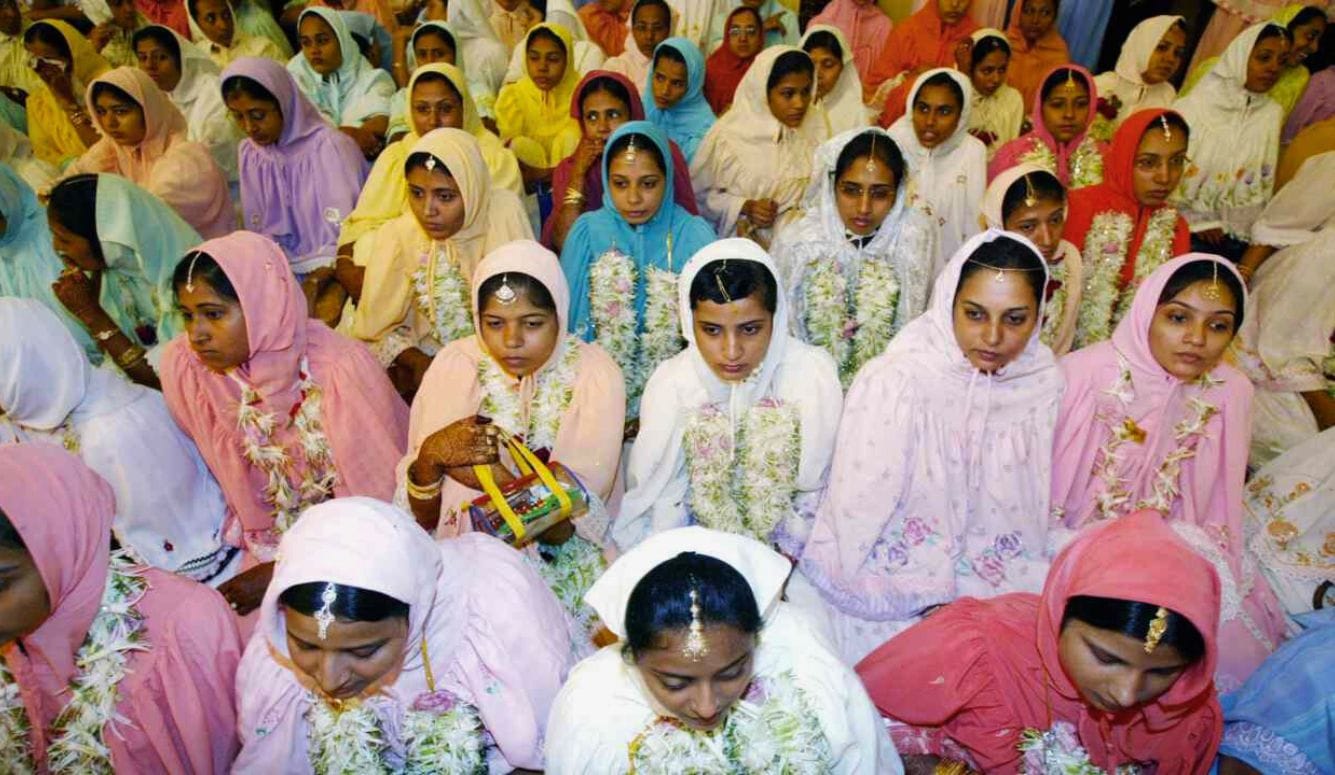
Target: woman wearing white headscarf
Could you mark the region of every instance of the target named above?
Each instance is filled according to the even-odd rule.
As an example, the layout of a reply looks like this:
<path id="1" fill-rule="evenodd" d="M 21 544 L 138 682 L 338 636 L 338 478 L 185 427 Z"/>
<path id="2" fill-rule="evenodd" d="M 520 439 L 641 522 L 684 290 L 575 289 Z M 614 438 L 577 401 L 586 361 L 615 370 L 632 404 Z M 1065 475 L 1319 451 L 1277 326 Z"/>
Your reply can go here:
<path id="1" fill-rule="evenodd" d="M 120 543 L 147 564 L 215 585 L 227 580 L 239 568 L 240 551 L 223 543 L 221 535 L 227 511 L 221 492 L 193 444 L 172 421 L 160 393 L 129 382 L 109 370 L 94 368 L 64 325 L 43 304 L 30 299 L 0 298 L 0 443 L 53 442 L 73 452 L 113 487 L 117 510 L 112 530 Z"/>
<path id="2" fill-rule="evenodd" d="M 832 136 L 851 129 L 865 127 L 870 124 L 870 114 L 862 99 L 862 86 L 852 49 L 839 28 L 831 25 L 818 24 L 808 27 L 800 42 L 801 48 L 817 60 L 817 51 L 837 57 L 840 63 L 840 70 L 836 81 L 824 94 L 820 94 L 821 63 L 817 61 L 817 96 L 812 105 L 812 110 L 826 124 L 826 136 Z M 831 37 L 837 49 L 830 45 Z"/>
<path id="3" fill-rule="evenodd" d="M 611 532 L 619 548 L 628 549 L 654 533 L 694 523 L 749 534 L 796 554 L 805 540 L 807 503 L 823 488 L 842 403 L 836 368 L 827 352 L 789 336 L 789 311 L 778 273 L 770 256 L 752 241 L 738 238 L 717 241 L 695 253 L 678 277 L 679 318 L 687 349 L 657 367 L 643 393 L 639 432 L 629 456 L 627 489 Z M 767 349 L 748 363 L 753 369 L 724 380 L 702 350 L 695 318 L 698 306 L 745 302 L 758 298 L 770 314 Z M 760 274 L 766 274 L 774 295 L 769 295 Z M 731 333 L 706 332 L 712 337 L 743 336 Z M 753 282 L 738 282 L 738 275 L 745 272 Z M 750 284 L 749 292 L 734 293 Z"/>
<path id="4" fill-rule="evenodd" d="M 302 91 L 330 123 L 341 128 L 366 129 L 381 135 L 388 123 L 391 99 L 396 89 L 390 74 L 372 65 L 361 53 L 340 13 L 327 8 L 311 7 L 302 12 L 299 24 L 303 24 L 315 15 L 331 30 L 337 41 L 341 62 L 333 72 L 325 74 L 314 68 L 303 52 L 298 52 L 286 65 Z"/>
<path id="5" fill-rule="evenodd" d="M 817 772 L 841 775 L 891 775 L 904 772 L 881 721 L 856 676 L 831 653 L 801 614 L 781 598 L 791 565 L 784 557 L 750 538 L 691 526 L 659 534 L 617 560 L 586 596 L 618 641 L 577 665 L 553 705 L 548 728 L 546 771 L 555 775 L 690 772 Z M 639 663 L 649 652 L 701 672 L 732 657 L 732 632 L 739 633 L 745 667 L 725 669 L 703 698 L 696 681 L 677 691 Z M 682 630 L 697 633 L 696 648 L 688 653 L 666 653 L 663 647 L 639 642 L 646 635 L 680 635 Z M 677 710 L 657 699 L 665 689 L 681 701 Z"/>
<path id="6" fill-rule="evenodd" d="M 1130 33 L 1123 44 L 1113 70 L 1098 74 L 1095 78 L 1096 91 L 1101 100 L 1112 104 L 1116 99 L 1117 111 L 1113 118 L 1096 117 L 1094 126 L 1100 139 L 1109 141 L 1122 119 L 1141 109 L 1170 107 L 1178 94 L 1171 80 L 1181 68 L 1187 38 L 1184 17 L 1172 15 L 1159 15 L 1142 21 Z"/>

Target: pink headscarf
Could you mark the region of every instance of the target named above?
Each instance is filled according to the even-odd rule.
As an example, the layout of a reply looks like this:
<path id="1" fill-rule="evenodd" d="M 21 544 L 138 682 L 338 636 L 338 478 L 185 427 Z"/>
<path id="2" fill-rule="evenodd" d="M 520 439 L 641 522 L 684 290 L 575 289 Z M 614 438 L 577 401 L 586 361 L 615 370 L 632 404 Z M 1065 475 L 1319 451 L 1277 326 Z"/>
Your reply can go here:
<path id="1" fill-rule="evenodd" d="M 875 2 L 860 2 L 856 0 L 833 0 L 817 15 L 808 22 L 807 29 L 822 24 L 836 27 L 843 33 L 851 47 L 851 52 L 864 88 L 872 86 L 871 75 L 876 62 L 880 57 L 893 28 L 893 22 Z"/>
<path id="2" fill-rule="evenodd" d="M 283 417 L 300 399 L 297 389 L 301 360 L 307 359 L 311 376 L 322 392 L 322 426 L 331 448 L 337 473 L 334 496 L 365 495 L 389 500 L 394 492 L 394 464 L 402 455 L 406 436 L 407 408 L 366 346 L 330 331 L 323 323 L 307 317 L 307 302 L 280 248 L 268 238 L 249 232 L 238 232 L 200 245 L 197 250 L 214 258 L 235 289 L 246 320 L 250 357 L 235 373 L 260 394 L 264 410 Z M 261 499 L 266 477 L 243 457 L 243 436 L 236 423 L 240 389 L 229 376 L 209 370 L 191 351 L 186 333 L 173 339 L 164 352 L 161 369 L 164 396 L 175 419 L 195 441 L 222 488 L 229 506 L 245 532 L 247 550 L 265 555 L 276 541 L 270 509 Z M 275 434 L 275 440 L 291 449 L 299 442 L 294 431 L 286 429 Z"/>
<path id="3" fill-rule="evenodd" d="M 1052 68 L 1046 72 L 1038 82 L 1039 86 L 1034 92 L 1030 116 L 1032 127 L 1031 131 L 1009 142 L 1000 148 L 988 166 L 988 177 L 989 181 L 1002 171 L 1020 163 L 1023 156 L 1031 151 L 1037 143 L 1045 144 L 1055 157 L 1057 167 L 1054 171 L 1065 187 L 1071 184 L 1070 158 L 1086 138 L 1097 110 L 1098 92 L 1093 76 L 1083 67 L 1073 64 L 1064 64 Z M 1086 128 L 1064 144 L 1057 142 L 1044 123 L 1042 114 L 1043 102 L 1042 84 L 1055 73 L 1068 70 L 1085 83 L 1089 92 L 1089 104 L 1085 121 Z M 1107 144 L 1098 140 L 1097 145 L 1101 157 L 1107 155 Z"/>
<path id="4" fill-rule="evenodd" d="M 162 199 L 205 238 L 223 236 L 236 228 L 235 216 L 226 178 L 204 145 L 188 140 L 186 118 L 145 72 L 136 68 L 122 67 L 110 71 L 91 82 L 86 89 L 87 111 L 95 116 L 94 91 L 98 84 L 106 84 L 124 92 L 142 108 L 145 131 L 143 139 L 133 147 L 122 146 L 109 136 L 104 136 L 71 166 L 68 174 L 109 172 L 124 176 Z"/>
<path id="5" fill-rule="evenodd" d="M 0 445 L 0 508 L 18 532 L 47 589 L 51 614 L 35 631 L 4 648 L 4 659 L 17 681 L 31 725 L 31 749 L 39 772 L 45 772 L 48 728 L 70 698 L 69 684 L 79 673 L 74 659 L 99 610 L 108 574 L 108 555 L 115 504 L 112 488 L 77 457 L 50 443 Z M 125 720 L 102 737 L 118 772 L 226 772 L 236 751 L 233 680 L 241 649 L 234 619 L 221 597 L 212 589 L 159 570 L 141 570 L 149 589 L 134 606 L 145 619 L 146 650 L 130 652 L 116 710 Z"/>
<path id="6" fill-rule="evenodd" d="M 309 772 L 305 712 L 312 698 L 310 680 L 289 661 L 284 611 L 278 599 L 287 589 L 304 583 L 327 582 L 375 591 L 409 605 L 408 633 L 402 664 L 392 682 L 377 693 L 401 712 L 428 690 L 428 671 L 438 690 L 446 690 L 475 707 L 508 767 L 542 768 L 542 737 L 550 705 L 570 668 L 571 650 L 563 613 L 552 593 L 516 551 L 492 537 L 476 534 L 436 543 L 403 510 L 368 498 L 344 498 L 310 508 L 282 538 L 281 555 L 261 606 L 259 624 L 248 646 L 237 681 L 240 698 L 240 732 L 244 745 L 235 772 Z M 423 646 L 431 664 L 429 672 L 423 660 Z"/>

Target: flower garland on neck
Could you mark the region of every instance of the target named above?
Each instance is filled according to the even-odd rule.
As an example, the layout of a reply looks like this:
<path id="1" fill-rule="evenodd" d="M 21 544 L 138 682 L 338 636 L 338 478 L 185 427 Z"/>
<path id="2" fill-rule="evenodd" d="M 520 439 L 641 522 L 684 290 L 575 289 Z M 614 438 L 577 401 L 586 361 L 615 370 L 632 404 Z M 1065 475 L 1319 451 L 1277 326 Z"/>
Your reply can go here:
<path id="1" fill-rule="evenodd" d="M 479 412 L 512 434 L 522 436 L 530 449 L 553 449 L 563 416 L 571 402 L 580 353 L 579 342 L 574 335 L 565 334 L 560 345 L 561 351 L 553 368 L 541 369 L 531 377 L 535 382 L 533 396 L 526 407 L 521 402 L 522 380 L 517 380 L 505 372 L 491 356 L 479 359 L 478 378 L 482 394 Z"/>
<path id="2" fill-rule="evenodd" d="M 1049 262 L 1049 287 L 1054 287 L 1051 297 L 1047 301 L 1044 310 L 1044 318 L 1040 335 L 1041 342 L 1050 346 L 1055 339 L 1064 320 L 1069 293 L 1066 284 L 1068 273 L 1068 263 L 1064 260 Z"/>
<path id="3" fill-rule="evenodd" d="M 882 352 L 899 325 L 895 313 L 901 285 L 889 261 L 864 257 L 858 270 L 855 288 L 849 293 L 846 277 L 835 259 L 822 256 L 809 261 L 804 286 L 805 324 L 810 342 L 830 352 L 839 367 L 841 382 L 846 389 L 862 365 Z"/>
<path id="4" fill-rule="evenodd" d="M 749 536 L 768 544 L 774 529 L 791 512 L 801 452 L 800 421 L 796 406 L 766 397 L 747 410 L 735 425 L 731 414 L 715 403 L 702 407 L 687 421 L 683 441 L 689 478 L 689 505 L 696 522 L 710 528 Z"/>
<path id="5" fill-rule="evenodd" d="M 732 775 L 762 775 L 773 773 L 788 775 L 818 775 L 833 771 L 833 755 L 813 704 L 797 683 L 794 673 L 787 671 L 771 678 L 756 676 L 742 698 L 733 705 L 722 727 L 708 732 L 688 729 L 675 719 L 658 717 L 628 745 L 629 775 L 674 775 L 678 773 L 728 773 Z"/>
<path id="6" fill-rule="evenodd" d="M 1046 731 L 1031 727 L 1023 730 L 1017 749 L 1024 754 L 1020 771 L 1024 775 L 1109 775 L 1106 771 L 1094 765 L 1085 749 L 1081 744 L 1075 727 L 1066 721 L 1057 721 Z M 1114 775 L 1137 775 L 1142 771 L 1138 765 L 1122 765 L 1113 771 Z"/>
<path id="7" fill-rule="evenodd" d="M 1127 482 L 1119 470 L 1119 450 L 1128 442 L 1144 445 L 1147 435 L 1127 413 L 1134 391 L 1130 366 L 1119 352 L 1119 376 L 1113 386 L 1104 392 L 1116 400 L 1121 412 L 1100 413 L 1110 432 L 1096 459 L 1093 472 L 1096 479 L 1103 483 L 1104 488 L 1096 497 L 1097 519 L 1109 519 L 1142 509 L 1154 509 L 1167 516 L 1179 494 L 1179 481 L 1182 463 L 1192 457 L 1209 421 L 1219 409 L 1203 398 L 1209 391 L 1224 383 L 1207 372 L 1191 383 L 1201 391 L 1187 401 L 1188 414 L 1173 427 L 1173 437 L 1178 445 L 1163 458 L 1154 476 L 1150 494 L 1133 505 Z"/>
<path id="8" fill-rule="evenodd" d="M 111 753 L 105 742 L 106 726 L 125 721 L 115 709 L 120 697 L 119 684 L 128 675 L 127 666 L 130 651 L 148 651 L 148 640 L 143 632 L 144 621 L 136 606 L 147 589 L 147 583 L 124 552 L 116 552 L 111 555 L 99 611 L 75 657 L 76 675 L 70 686 L 70 698 L 51 726 L 51 741 L 46 749 L 47 769 L 53 773 L 94 773 L 111 775 L 114 771 Z M 30 773 L 36 771 L 30 750 L 30 724 L 18 684 L 0 660 L 0 758 L 9 773 Z"/>
<path id="9" fill-rule="evenodd" d="M 227 373 L 241 389 L 237 423 L 242 432 L 242 452 L 246 460 L 267 477 L 262 496 L 274 519 L 274 529 L 281 534 L 290 528 L 305 508 L 322 502 L 332 497 L 337 478 L 332 451 L 323 430 L 321 416 L 322 392 L 311 376 L 307 359 L 304 355 L 299 364 L 298 400 L 287 413 L 288 426 L 296 430 L 297 442 L 305 461 L 299 482 L 294 485 L 289 477 L 295 465 L 284 445 L 275 443 L 273 436 L 280 423 L 279 417 L 262 409 L 263 397 L 233 370 Z"/>
<path id="10" fill-rule="evenodd" d="M 471 309 L 471 292 L 456 264 L 450 257 L 448 247 L 431 242 L 422 251 L 418 266 L 412 274 L 415 301 L 418 311 L 430 324 L 433 336 L 440 345 L 471 335 L 474 331 Z"/>
<path id="11" fill-rule="evenodd" d="M 649 266 L 644 274 L 645 311 L 642 329 L 638 319 L 635 302 L 641 278 L 632 258 L 614 246 L 595 259 L 589 271 L 590 316 L 594 327 L 595 341 L 607 351 L 621 368 L 627 387 L 629 417 L 638 416 L 640 397 L 649 377 L 659 364 L 680 352 L 686 345 L 680 334 L 677 289 L 678 276 L 672 271 Z M 669 267 L 671 263 L 671 241 L 669 236 L 668 247 Z"/>
<path id="12" fill-rule="evenodd" d="M 1086 276 L 1078 317 L 1076 343 L 1077 348 L 1108 339 L 1117 323 L 1129 310 L 1137 289 L 1147 276 L 1172 257 L 1172 246 L 1178 215 L 1173 207 L 1164 207 L 1154 213 L 1150 218 L 1136 258 L 1132 282 L 1121 289 L 1121 273 L 1127 257 L 1129 243 L 1135 226 L 1129 215 L 1116 211 L 1106 211 L 1095 216 L 1087 236 L 1083 254 Z"/>
<path id="13" fill-rule="evenodd" d="M 313 695 L 305 715 L 311 768 L 318 775 L 361 775 L 369 773 L 388 773 L 480 775 L 487 773 L 486 733 L 476 709 L 445 690 L 430 690 L 418 696 L 408 710 L 402 711 L 394 700 L 384 697 L 346 703 L 340 708 L 333 707 Z M 399 740 L 391 740 L 396 731 Z"/>
<path id="14" fill-rule="evenodd" d="M 1069 180 L 1065 183 L 1068 191 L 1099 184 L 1103 181 L 1103 158 L 1095 138 L 1087 134 L 1081 141 L 1069 157 L 1068 164 Z M 1038 137 L 1034 137 L 1028 150 L 1020 156 L 1019 163 L 1032 163 L 1042 167 L 1055 175 L 1058 174 L 1057 158 L 1053 150 Z"/>

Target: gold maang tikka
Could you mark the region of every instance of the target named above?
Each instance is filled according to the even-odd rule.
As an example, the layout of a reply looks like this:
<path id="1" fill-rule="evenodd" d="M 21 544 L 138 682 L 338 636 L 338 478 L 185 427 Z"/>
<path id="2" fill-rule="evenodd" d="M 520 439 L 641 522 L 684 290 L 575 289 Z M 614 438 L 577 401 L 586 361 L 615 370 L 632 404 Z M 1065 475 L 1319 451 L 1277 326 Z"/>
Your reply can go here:
<path id="1" fill-rule="evenodd" d="M 1164 140 L 1167 142 L 1171 142 L 1173 138 L 1172 128 L 1167 119 L 1167 114 L 1165 113 L 1159 116 L 1159 121 Z"/>
<path id="2" fill-rule="evenodd" d="M 1156 612 L 1155 616 L 1148 627 L 1144 645 L 1144 651 L 1148 654 L 1152 654 L 1158 646 L 1167 628 L 1167 624 L 1168 610 L 1163 607 L 1159 607 Z"/>
<path id="3" fill-rule="evenodd" d="M 724 260 L 719 267 L 714 272 L 714 277 L 718 290 L 725 300 L 725 303 L 731 303 L 733 300 L 723 284 L 722 277 L 722 273 L 726 271 L 726 260 Z"/>
<path id="4" fill-rule="evenodd" d="M 317 634 L 321 641 L 326 641 L 329 627 L 335 620 L 335 616 L 332 611 L 332 607 L 337 599 L 337 586 L 333 583 L 326 583 L 321 594 L 321 606 L 314 615 L 318 629 Z"/>
<path id="5" fill-rule="evenodd" d="M 1026 173 L 1023 177 L 1026 188 L 1025 196 L 1023 202 L 1026 207 L 1031 208 L 1035 207 L 1040 201 L 1038 194 L 1033 184 L 1030 174 Z"/>
<path id="6" fill-rule="evenodd" d="M 703 633 L 703 627 L 700 616 L 699 596 L 692 579 L 692 586 L 689 593 L 691 618 L 688 628 L 688 633 L 682 651 L 683 656 L 692 661 L 701 661 L 709 652 L 709 646 Z"/>
<path id="7" fill-rule="evenodd" d="M 1201 294 L 1204 299 L 1211 301 L 1217 301 L 1221 298 L 1222 293 L 1218 276 L 1218 261 L 1212 261 L 1212 277 L 1209 285 L 1204 288 Z"/>
<path id="8" fill-rule="evenodd" d="M 630 164 L 634 164 L 638 155 L 638 150 L 635 144 L 636 135 L 631 134 L 626 147 L 623 153 L 623 158 L 626 163 Z"/>
<path id="9" fill-rule="evenodd" d="M 500 285 L 493 294 L 494 298 L 501 304 L 507 306 L 514 303 L 517 297 L 517 293 L 508 283 L 508 274 L 502 275 L 502 281 Z"/>
<path id="10" fill-rule="evenodd" d="M 429 172 L 433 171 L 437 165 L 437 160 L 434 156 L 428 155 L 427 159 L 425 160 L 424 165 L 425 169 Z"/>
<path id="11" fill-rule="evenodd" d="M 873 132 L 871 134 L 871 141 L 866 162 L 864 166 L 865 173 L 872 174 L 875 170 L 875 146 L 877 135 L 877 133 Z"/>
<path id="12" fill-rule="evenodd" d="M 184 286 L 186 291 L 192 293 L 195 289 L 193 281 L 193 274 L 195 270 L 196 263 L 202 252 L 196 250 L 192 255 L 187 271 L 186 281 Z"/>

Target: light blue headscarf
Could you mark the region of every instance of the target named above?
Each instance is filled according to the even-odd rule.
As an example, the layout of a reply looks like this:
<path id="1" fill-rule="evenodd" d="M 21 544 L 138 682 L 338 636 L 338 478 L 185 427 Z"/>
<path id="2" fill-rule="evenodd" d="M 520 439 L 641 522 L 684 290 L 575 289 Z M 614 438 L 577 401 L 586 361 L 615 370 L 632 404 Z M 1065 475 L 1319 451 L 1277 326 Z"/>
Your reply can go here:
<path id="1" fill-rule="evenodd" d="M 678 272 L 688 258 L 715 238 L 713 230 L 706 221 L 677 205 L 673 198 L 673 166 L 668 137 L 655 125 L 646 121 L 630 121 L 616 129 L 606 142 L 608 149 L 622 137 L 633 134 L 654 144 L 664 162 L 663 199 L 659 209 L 646 223 L 636 227 L 627 223 L 613 204 L 608 170 L 609 156 L 605 152 L 602 162 L 603 197 L 601 208 L 581 215 L 572 228 L 563 246 L 561 262 L 571 293 L 569 330 L 589 342 L 594 339 L 590 310 L 588 275 L 592 264 L 605 252 L 614 246 L 634 259 L 637 269 L 636 309 L 642 327 L 645 304 L 645 268 L 652 266 Z M 668 250 L 669 234 L 671 238 L 671 254 Z"/>
<path id="2" fill-rule="evenodd" d="M 0 237 L 0 296 L 28 298 L 40 302 L 54 312 L 94 362 L 100 361 L 101 353 L 81 324 L 73 318 L 53 293 L 52 286 L 64 267 L 53 248 L 45 209 L 39 202 L 32 188 L 7 164 L 0 163 L 0 212 L 6 220 L 6 227 Z"/>
<path id="3" fill-rule="evenodd" d="M 362 55 L 345 22 L 342 12 L 326 8 L 307 8 L 299 18 L 299 22 L 314 13 L 329 25 L 338 41 L 342 58 L 338 71 L 324 77 L 312 67 L 300 51 L 286 65 L 304 94 L 317 106 L 322 114 L 336 126 L 359 126 L 369 118 L 389 114 L 389 101 L 397 89 L 388 73 L 375 67 Z"/>
<path id="4" fill-rule="evenodd" d="M 643 87 L 645 113 L 647 120 L 661 128 L 680 149 L 687 163 L 691 162 L 697 148 L 715 122 L 716 118 L 703 93 L 706 65 L 705 58 L 696 45 L 687 39 L 674 36 L 659 43 L 654 52 L 647 82 Z M 653 99 L 653 62 L 657 61 L 659 52 L 666 47 L 673 49 L 684 59 L 687 72 L 687 89 L 681 99 L 667 110 L 659 109 Z"/>

